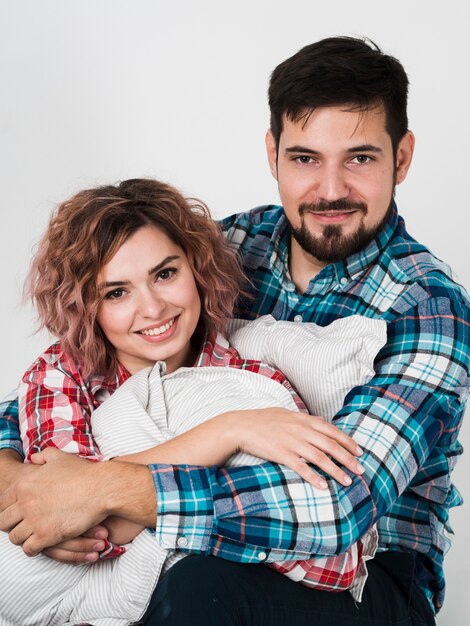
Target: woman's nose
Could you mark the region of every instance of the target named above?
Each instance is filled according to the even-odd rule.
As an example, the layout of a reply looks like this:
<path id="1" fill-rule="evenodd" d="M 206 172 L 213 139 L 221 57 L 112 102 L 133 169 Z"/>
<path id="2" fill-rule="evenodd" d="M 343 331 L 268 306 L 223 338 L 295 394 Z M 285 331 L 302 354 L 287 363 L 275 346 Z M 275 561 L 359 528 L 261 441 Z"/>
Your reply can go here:
<path id="1" fill-rule="evenodd" d="M 143 317 L 156 318 L 160 317 L 166 307 L 166 304 L 163 298 L 159 297 L 155 292 L 149 290 L 141 294 L 139 301 L 139 312 Z"/>

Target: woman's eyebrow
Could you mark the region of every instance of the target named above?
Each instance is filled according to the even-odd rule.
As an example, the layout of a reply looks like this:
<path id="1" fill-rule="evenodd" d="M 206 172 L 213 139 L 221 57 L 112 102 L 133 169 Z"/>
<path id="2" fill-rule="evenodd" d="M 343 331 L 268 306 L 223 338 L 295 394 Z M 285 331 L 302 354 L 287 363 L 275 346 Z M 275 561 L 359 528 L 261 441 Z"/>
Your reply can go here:
<path id="1" fill-rule="evenodd" d="M 148 273 L 150 275 L 160 270 L 161 269 L 166 265 L 171 262 L 180 258 L 180 256 L 178 255 L 171 255 L 173 256 L 168 256 L 158 264 L 149 270 Z"/>
<path id="2" fill-rule="evenodd" d="M 123 281 L 111 281 L 103 282 L 98 285 L 98 289 L 102 289 L 112 287 L 118 287 L 127 285 L 131 281 L 125 280 Z"/>
<path id="3" fill-rule="evenodd" d="M 180 258 L 180 255 L 172 255 L 168 256 L 155 266 L 153 268 L 149 269 L 148 274 L 151 275 L 158 271 L 164 267 L 169 263 Z M 113 281 L 109 281 L 103 282 L 98 285 L 98 289 L 101 289 L 113 287 L 120 287 L 128 285 L 131 281 L 126 279 L 125 280 Z"/>

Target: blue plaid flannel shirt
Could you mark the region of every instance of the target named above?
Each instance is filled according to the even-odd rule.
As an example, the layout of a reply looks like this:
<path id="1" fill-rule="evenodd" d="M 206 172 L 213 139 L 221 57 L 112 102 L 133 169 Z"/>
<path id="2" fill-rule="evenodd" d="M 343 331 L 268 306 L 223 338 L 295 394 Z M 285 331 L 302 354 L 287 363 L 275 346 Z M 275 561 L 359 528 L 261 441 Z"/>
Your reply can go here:
<path id="1" fill-rule="evenodd" d="M 14 390 L 0 402 L 0 449 L 6 448 L 14 450 L 23 457 L 24 457 L 22 444 L 19 431 L 18 420 L 18 395 L 17 390 Z"/>
<path id="2" fill-rule="evenodd" d="M 328 555 L 342 552 L 374 523 L 378 526 L 381 550 L 402 550 L 416 553 L 416 580 L 436 611 L 441 607 L 444 595 L 443 557 L 452 542 L 448 511 L 463 501 L 449 478 L 462 449 L 457 439 L 469 387 L 470 353 L 470 301 L 463 288 L 453 280 L 449 268 L 409 236 L 395 208 L 386 227 L 366 249 L 342 262 L 327 265 L 311 281 L 304 295 L 297 292 L 288 271 L 289 230 L 281 206 L 267 206 L 223 219 L 221 225 L 234 248 L 240 252 L 253 296 L 239 301 L 237 316 L 251 319 L 269 313 L 278 319 L 313 322 L 323 326 L 338 318 L 358 314 L 387 320 L 389 340 L 376 359 L 376 375 L 368 384 L 351 390 L 334 422 L 355 438 L 364 450 L 361 460 L 367 471 L 361 476 L 352 476 L 352 485 L 346 488 L 329 479 L 328 491 L 314 490 L 289 469 L 271 462 L 252 467 L 218 468 L 159 465 L 151 466 L 158 500 L 156 537 L 163 546 L 218 556 L 243 563 L 308 558 L 311 554 Z M 15 402 L 4 402 L 0 419 L 0 446 L 17 448 L 18 434 Z"/>
<path id="3" fill-rule="evenodd" d="M 343 409 L 335 416 L 335 424 L 354 437 L 365 451 L 360 460 L 367 470 L 363 476 L 352 476 L 352 485 L 346 488 L 329 479 L 329 492 L 321 492 L 304 483 L 292 470 L 269 462 L 254 467 L 212 468 L 153 466 L 158 502 L 157 535 L 163 545 L 174 546 L 181 536 L 188 542 L 186 549 L 246 562 L 336 554 L 357 540 L 374 522 L 378 526 L 381 550 L 404 550 L 416 553 L 416 580 L 436 611 L 441 607 L 444 594 L 443 558 L 452 541 L 448 510 L 462 501 L 457 489 L 451 484 L 450 475 L 462 448 L 457 440 L 469 387 L 470 353 L 470 302 L 465 290 L 452 279 L 449 268 L 408 235 L 395 207 L 386 228 L 366 249 L 344 261 L 328 265 L 312 279 L 305 294 L 298 294 L 288 271 L 289 230 L 282 207 L 266 206 L 222 220 L 221 225 L 234 248 L 240 252 L 246 274 L 251 282 L 251 297 L 240 301 L 236 316 L 251 319 L 269 313 L 278 319 L 311 322 L 324 326 L 338 318 L 358 314 L 386 320 L 388 341 L 376 360 L 376 376 L 366 385 L 354 389 L 347 395 Z"/>

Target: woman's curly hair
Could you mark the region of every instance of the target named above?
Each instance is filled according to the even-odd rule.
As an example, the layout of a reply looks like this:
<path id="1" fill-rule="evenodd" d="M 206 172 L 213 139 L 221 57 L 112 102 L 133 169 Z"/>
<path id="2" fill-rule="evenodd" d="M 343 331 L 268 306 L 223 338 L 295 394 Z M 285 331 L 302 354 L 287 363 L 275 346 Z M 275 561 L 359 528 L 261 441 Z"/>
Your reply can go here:
<path id="1" fill-rule="evenodd" d="M 41 329 L 45 327 L 60 340 L 63 350 L 80 365 L 84 375 L 115 373 L 117 365 L 114 349 L 102 332 L 97 322 L 97 313 L 101 301 L 97 281 L 101 268 L 108 263 L 123 243 L 139 229 L 151 225 L 160 229 L 185 252 L 194 275 L 201 301 L 201 317 L 195 335 L 200 342 L 204 336 L 214 337 L 217 332 L 223 332 L 241 290 L 243 275 L 237 256 L 229 247 L 218 226 L 212 219 L 206 206 L 198 200 L 183 197 L 175 188 L 153 179 L 131 179 L 114 186 L 104 186 L 81 191 L 57 207 L 33 259 L 25 288 L 25 295 L 32 298 L 37 310 Z"/>

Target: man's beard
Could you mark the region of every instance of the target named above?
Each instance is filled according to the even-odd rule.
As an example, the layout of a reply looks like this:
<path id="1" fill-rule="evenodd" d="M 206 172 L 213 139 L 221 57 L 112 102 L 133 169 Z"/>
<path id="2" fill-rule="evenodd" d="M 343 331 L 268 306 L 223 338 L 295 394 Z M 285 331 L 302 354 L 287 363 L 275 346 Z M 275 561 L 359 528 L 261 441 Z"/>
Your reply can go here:
<path id="1" fill-rule="evenodd" d="M 300 204 L 298 209 L 301 220 L 301 225 L 298 229 L 291 225 L 292 236 L 304 251 L 311 255 L 320 262 L 330 263 L 342 260 L 364 249 L 378 234 L 382 230 L 389 219 L 393 204 L 393 193 L 390 203 L 384 218 L 376 225 L 367 229 L 364 223 L 364 217 L 368 211 L 366 203 L 352 203 L 342 199 L 333 202 L 305 203 Z M 314 212 L 319 213 L 323 212 L 344 211 L 352 209 L 363 212 L 363 216 L 356 231 L 348 235 L 343 235 L 342 224 L 331 224 L 324 226 L 321 235 L 314 235 L 309 231 L 303 218 L 304 213 Z"/>

